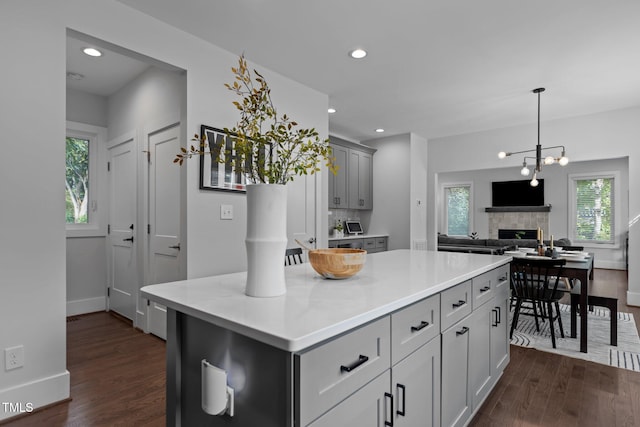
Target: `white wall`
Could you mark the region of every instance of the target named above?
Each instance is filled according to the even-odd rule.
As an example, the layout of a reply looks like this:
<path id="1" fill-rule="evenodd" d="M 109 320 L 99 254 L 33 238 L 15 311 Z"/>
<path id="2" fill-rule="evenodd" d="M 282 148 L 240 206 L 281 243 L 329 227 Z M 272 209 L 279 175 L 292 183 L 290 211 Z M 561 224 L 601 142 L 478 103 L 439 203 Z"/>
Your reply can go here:
<path id="1" fill-rule="evenodd" d="M 410 218 L 410 232 L 412 248 L 417 249 L 426 249 L 427 231 L 427 140 L 414 134 L 411 134 L 410 151 L 410 196 L 409 200 Z"/>
<path id="2" fill-rule="evenodd" d="M 95 126 L 107 127 L 107 98 L 102 96 L 87 93 L 70 89 L 66 89 L 66 117 L 68 121 L 77 122 Z"/>
<path id="3" fill-rule="evenodd" d="M 3 243 L 0 247 L 0 324 L 0 350 L 17 345 L 24 345 L 24 367 L 8 371 L 0 368 L 0 402 L 43 405 L 69 397 L 69 376 L 66 370 L 65 223 L 64 181 L 65 149 L 65 30 L 59 4 L 18 0 L 0 2 L 0 53 L 4 66 L 0 68 L 0 80 L 3 86 L 0 102 L 0 144 L 3 154 L 0 159 L 0 235 Z M 0 420 L 17 414 L 4 411 L 4 404 L 0 412 Z"/>
<path id="4" fill-rule="evenodd" d="M 105 293 L 107 268 L 106 263 L 106 251 L 104 235 L 88 237 L 67 237 L 66 244 L 66 285 L 67 315 L 73 315 L 101 310 L 105 309 L 106 297 Z M 66 120 L 106 128 L 108 123 L 107 116 L 107 97 L 66 89 Z M 100 200 L 100 209 L 106 209 L 106 193 Z M 98 174 L 98 179 L 105 180 L 104 174 Z M 104 182 L 100 186 L 102 190 L 107 189 Z M 106 150 L 102 146 L 102 155 Z M 104 145 L 107 141 L 99 141 Z"/>
<path id="5" fill-rule="evenodd" d="M 619 158 L 588 161 L 570 162 L 565 168 L 558 165 L 545 166 L 538 177 L 544 179 L 545 193 L 545 204 L 551 205 L 551 211 L 549 215 L 551 233 L 556 238 L 570 237 L 568 225 L 569 220 L 568 204 L 569 174 L 608 172 L 616 171 L 620 173 L 619 202 L 618 209 L 620 217 L 620 221 L 615 230 L 617 247 L 612 249 L 603 249 L 593 245 L 588 247 L 589 251 L 595 254 L 596 267 L 625 269 L 624 246 L 628 225 L 628 158 Z M 438 181 L 439 185 L 467 182 L 473 183 L 473 203 L 474 209 L 471 230 L 478 233 L 479 238 L 488 238 L 489 225 L 488 214 L 484 209 L 491 206 L 491 183 L 495 181 L 503 181 L 524 179 L 519 173 L 521 166 L 457 172 L 443 172 L 438 175 Z M 439 215 L 438 232 L 445 233 L 443 215 Z"/>
<path id="6" fill-rule="evenodd" d="M 628 302 L 635 305 L 640 305 L 640 265 L 634 262 L 640 254 L 640 149 L 640 108 L 631 108 L 586 116 L 543 122 L 541 126 L 542 146 L 565 145 L 568 156 L 573 162 L 606 158 L 628 157 L 629 167 L 629 229 L 630 239 L 629 258 L 630 256 Z M 436 243 L 437 205 L 437 189 L 438 175 L 444 172 L 485 169 L 510 166 L 517 170 L 522 158 L 510 158 L 500 161 L 497 157 L 498 152 L 504 150 L 518 151 L 534 148 L 536 139 L 536 124 L 528 125 L 428 140 L 428 206 L 427 229 L 430 248 L 435 248 Z"/>
<path id="7" fill-rule="evenodd" d="M 410 184 L 411 134 L 404 134 L 366 141 L 362 143 L 377 150 L 373 157 L 373 207 L 370 218 L 369 232 L 376 233 L 389 233 L 388 250 L 411 248 L 410 239 L 410 201 Z"/>
<path id="8" fill-rule="evenodd" d="M 202 123 L 223 127 L 234 125 L 238 114 L 231 104 L 233 96 L 222 84 L 231 81 L 230 67 L 237 63 L 235 55 L 171 27 L 112 0 L 93 1 L 69 0 L 61 3 L 42 0 L 4 0 L 0 5 L 0 37 L 11 42 L 0 44 L 0 56 L 8 66 L 0 69 L 1 81 L 8 82 L 0 99 L 0 122 L 2 147 L 30 147 L 29 161 L 16 161 L 23 154 L 14 150 L 0 159 L 1 198 L 12 202 L 1 205 L 1 234 L 11 245 L 2 245 L 0 256 L 0 283 L 3 293 L 0 303 L 0 322 L 11 327 L 0 329 L 0 349 L 19 344 L 25 345 L 25 367 L 12 371 L 0 370 L 0 402 L 32 401 L 37 407 L 68 397 L 69 381 L 66 369 L 65 290 L 64 158 L 66 69 L 65 60 L 67 27 L 187 70 L 186 135 L 197 133 Z M 245 263 L 244 244 L 244 197 L 198 190 L 198 163 L 188 162 L 187 169 L 188 276 L 195 277 L 241 269 Z M 262 68 L 272 88 L 276 105 L 306 127 L 316 127 L 323 138 L 328 136 L 327 96 Z M 222 224 L 211 216 L 228 200 L 235 205 L 236 220 Z M 14 415 L 0 413 L 0 419 Z"/>

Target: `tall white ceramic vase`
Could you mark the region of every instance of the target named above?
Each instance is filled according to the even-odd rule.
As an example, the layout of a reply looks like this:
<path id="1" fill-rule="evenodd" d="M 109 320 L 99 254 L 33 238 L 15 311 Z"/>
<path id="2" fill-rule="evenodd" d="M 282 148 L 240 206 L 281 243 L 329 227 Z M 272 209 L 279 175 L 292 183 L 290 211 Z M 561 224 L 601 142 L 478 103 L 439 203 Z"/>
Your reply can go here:
<path id="1" fill-rule="evenodd" d="M 247 233 L 245 241 L 247 256 L 247 279 L 245 291 L 246 295 L 254 297 L 276 297 L 286 293 L 284 269 L 284 257 L 287 244 L 287 223 L 286 219 L 287 207 L 287 190 L 285 185 L 273 184 L 249 184 L 247 188 Z"/>

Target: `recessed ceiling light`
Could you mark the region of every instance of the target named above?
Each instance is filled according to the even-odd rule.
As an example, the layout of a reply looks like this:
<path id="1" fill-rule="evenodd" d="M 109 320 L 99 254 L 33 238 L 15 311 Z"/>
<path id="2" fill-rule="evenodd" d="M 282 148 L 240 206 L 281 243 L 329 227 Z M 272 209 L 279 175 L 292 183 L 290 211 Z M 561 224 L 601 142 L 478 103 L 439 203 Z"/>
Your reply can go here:
<path id="1" fill-rule="evenodd" d="M 368 53 L 364 50 L 359 48 L 358 49 L 352 50 L 349 54 L 352 58 L 359 59 L 364 58 L 367 54 Z"/>
<path id="2" fill-rule="evenodd" d="M 336 111 L 336 109 L 334 108 L 328 108 L 328 113 L 331 114 L 335 113 Z"/>
<path id="3" fill-rule="evenodd" d="M 99 57 L 102 56 L 102 52 L 94 48 L 87 47 L 89 48 L 83 48 L 83 52 L 87 55 L 95 57 Z"/>
<path id="4" fill-rule="evenodd" d="M 378 133 L 383 133 L 384 131 L 384 129 L 380 128 L 378 128 L 374 131 Z"/>

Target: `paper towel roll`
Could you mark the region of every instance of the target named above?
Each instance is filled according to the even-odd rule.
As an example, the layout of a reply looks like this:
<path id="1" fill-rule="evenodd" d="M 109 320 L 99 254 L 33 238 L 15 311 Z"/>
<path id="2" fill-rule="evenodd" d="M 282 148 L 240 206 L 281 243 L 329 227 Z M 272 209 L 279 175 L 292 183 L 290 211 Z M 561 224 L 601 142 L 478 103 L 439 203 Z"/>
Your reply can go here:
<path id="1" fill-rule="evenodd" d="M 226 371 L 208 363 L 204 358 L 201 367 L 202 391 L 202 409 L 207 413 L 213 415 L 220 415 L 224 413 L 227 407 L 227 376 Z"/>

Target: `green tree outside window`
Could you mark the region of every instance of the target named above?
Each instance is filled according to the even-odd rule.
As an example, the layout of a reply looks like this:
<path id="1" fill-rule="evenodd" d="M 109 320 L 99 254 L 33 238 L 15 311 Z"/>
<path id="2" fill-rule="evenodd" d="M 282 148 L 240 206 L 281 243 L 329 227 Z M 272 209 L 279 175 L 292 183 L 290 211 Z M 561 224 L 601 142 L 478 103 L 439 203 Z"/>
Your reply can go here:
<path id="1" fill-rule="evenodd" d="M 66 224 L 87 224 L 89 219 L 87 207 L 89 198 L 89 140 L 85 139 L 70 137 L 66 137 L 66 180 L 65 184 L 66 206 Z"/>

